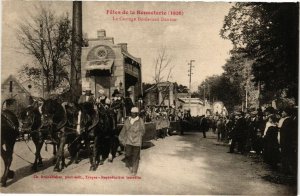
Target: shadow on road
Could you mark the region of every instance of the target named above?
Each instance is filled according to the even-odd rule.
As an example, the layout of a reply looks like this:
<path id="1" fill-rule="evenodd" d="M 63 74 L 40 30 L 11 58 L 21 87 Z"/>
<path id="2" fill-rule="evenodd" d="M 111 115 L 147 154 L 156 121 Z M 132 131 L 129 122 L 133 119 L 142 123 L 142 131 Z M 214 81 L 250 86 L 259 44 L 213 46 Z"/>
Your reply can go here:
<path id="1" fill-rule="evenodd" d="M 35 172 L 31 170 L 32 165 L 28 165 L 26 166 L 25 166 L 16 170 L 15 173 L 15 177 L 7 182 L 7 186 L 9 186 L 14 183 L 28 176 L 30 176 L 34 174 Z M 38 172 L 45 170 L 50 167 L 53 166 L 53 158 L 42 161 L 44 162 L 43 163 L 43 166 L 38 168 Z"/>
<path id="2" fill-rule="evenodd" d="M 141 149 L 143 150 L 156 146 L 150 141 L 144 141 L 142 145 L 142 148 Z"/>

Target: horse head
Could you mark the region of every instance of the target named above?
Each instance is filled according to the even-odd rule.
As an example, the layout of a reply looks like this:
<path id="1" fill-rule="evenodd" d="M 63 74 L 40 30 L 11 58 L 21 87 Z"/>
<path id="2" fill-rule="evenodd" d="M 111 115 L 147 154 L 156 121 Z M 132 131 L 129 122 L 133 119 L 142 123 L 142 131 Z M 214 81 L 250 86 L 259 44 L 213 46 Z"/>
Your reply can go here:
<path id="1" fill-rule="evenodd" d="M 66 127 L 69 128 L 77 128 L 75 127 L 79 124 L 78 123 L 79 114 L 81 111 L 80 106 L 78 104 L 74 103 L 67 103 L 65 106 L 67 121 L 67 123 Z M 80 122 L 79 122 L 80 125 L 82 123 Z"/>
<path id="2" fill-rule="evenodd" d="M 41 111 L 41 115 L 42 127 L 52 127 L 53 125 L 57 126 L 57 130 L 58 130 L 64 126 L 64 122 L 66 121 L 65 116 L 65 111 L 63 107 L 57 100 L 53 99 L 48 99 L 44 101 L 43 104 L 40 109 Z"/>
<path id="3" fill-rule="evenodd" d="M 91 103 L 83 103 L 79 104 L 75 103 L 70 103 L 65 104 L 65 108 L 67 120 L 66 127 L 65 127 L 68 131 L 72 130 L 76 130 L 78 134 L 81 134 L 82 130 L 85 130 L 92 124 L 93 118 L 95 114 L 94 105 Z"/>
<path id="4" fill-rule="evenodd" d="M 93 119 L 91 119 L 95 116 L 95 112 L 96 112 L 94 108 L 94 104 L 89 102 L 85 102 L 80 104 L 79 105 L 81 113 L 81 123 L 85 126 L 90 126 L 88 125 L 92 124 Z"/>
<path id="5" fill-rule="evenodd" d="M 29 106 L 22 111 L 21 110 L 20 117 L 21 131 L 24 132 L 29 132 L 35 130 L 37 130 L 41 124 L 41 115 L 38 110 L 38 107 L 33 105 L 32 105 L 30 106 Z"/>

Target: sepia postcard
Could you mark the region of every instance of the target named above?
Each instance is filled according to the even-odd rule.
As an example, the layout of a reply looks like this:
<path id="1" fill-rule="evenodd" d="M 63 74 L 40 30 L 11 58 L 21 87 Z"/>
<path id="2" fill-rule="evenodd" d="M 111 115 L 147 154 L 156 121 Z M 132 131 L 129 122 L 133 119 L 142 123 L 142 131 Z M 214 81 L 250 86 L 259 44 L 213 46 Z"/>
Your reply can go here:
<path id="1" fill-rule="evenodd" d="M 297 195 L 298 141 L 299 36 L 299 2 L 268 2 L 135 1 L 43 1 L 3 0 L 2 4 L 1 39 L 1 193 L 48 194 L 178 195 Z"/>

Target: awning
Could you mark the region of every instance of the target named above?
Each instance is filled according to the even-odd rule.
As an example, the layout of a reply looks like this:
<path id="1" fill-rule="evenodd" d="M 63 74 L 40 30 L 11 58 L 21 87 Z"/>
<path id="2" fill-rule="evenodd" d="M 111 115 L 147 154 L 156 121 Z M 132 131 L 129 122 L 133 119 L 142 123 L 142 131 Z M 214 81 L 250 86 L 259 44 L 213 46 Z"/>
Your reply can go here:
<path id="1" fill-rule="evenodd" d="M 112 66 L 114 62 L 114 60 L 112 59 L 106 59 L 104 60 L 98 60 L 90 61 L 85 69 L 88 70 L 107 70 L 111 71 Z"/>

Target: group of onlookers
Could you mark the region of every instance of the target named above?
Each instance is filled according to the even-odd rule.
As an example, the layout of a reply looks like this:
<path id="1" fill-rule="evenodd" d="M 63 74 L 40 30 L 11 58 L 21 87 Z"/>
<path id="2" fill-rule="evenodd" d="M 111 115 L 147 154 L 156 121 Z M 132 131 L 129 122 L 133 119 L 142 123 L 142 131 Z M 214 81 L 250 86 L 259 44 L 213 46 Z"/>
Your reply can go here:
<path id="1" fill-rule="evenodd" d="M 237 151 L 243 154 L 250 152 L 254 152 L 258 154 L 262 155 L 264 161 L 270 165 L 274 169 L 278 169 L 279 164 L 282 171 L 287 174 L 296 174 L 297 168 L 297 153 L 298 123 L 297 108 L 287 107 L 281 110 L 276 110 L 272 107 L 268 107 L 263 111 L 259 109 L 249 112 L 236 112 L 228 116 L 213 116 L 207 119 L 210 121 L 210 129 L 218 135 L 217 140 L 230 144 L 229 153 L 234 153 L 237 146 Z"/>

